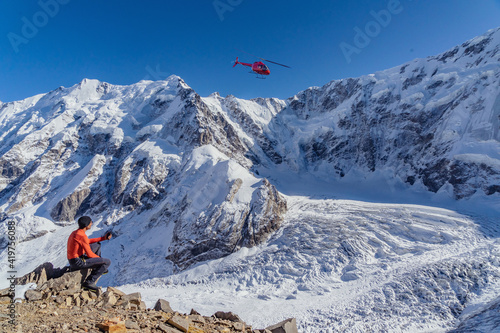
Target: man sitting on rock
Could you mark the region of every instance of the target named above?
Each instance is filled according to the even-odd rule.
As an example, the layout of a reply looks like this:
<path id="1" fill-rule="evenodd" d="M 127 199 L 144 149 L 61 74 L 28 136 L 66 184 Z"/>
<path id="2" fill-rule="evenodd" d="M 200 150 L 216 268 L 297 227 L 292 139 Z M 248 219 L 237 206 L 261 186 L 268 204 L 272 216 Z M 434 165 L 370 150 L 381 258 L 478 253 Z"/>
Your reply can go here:
<path id="1" fill-rule="evenodd" d="M 67 248 L 67 258 L 68 258 L 71 270 L 92 269 L 91 273 L 87 278 L 82 285 L 83 288 L 98 291 L 98 287 L 96 286 L 96 282 L 103 274 L 107 273 L 107 269 L 111 263 L 110 259 L 100 257 L 101 253 L 101 244 L 98 242 L 105 240 L 109 240 L 112 236 L 111 232 L 102 237 L 89 239 L 86 234 L 86 231 L 90 229 L 92 225 L 92 221 L 90 217 L 86 216 L 82 216 L 78 220 L 79 229 L 72 232 L 68 239 Z"/>

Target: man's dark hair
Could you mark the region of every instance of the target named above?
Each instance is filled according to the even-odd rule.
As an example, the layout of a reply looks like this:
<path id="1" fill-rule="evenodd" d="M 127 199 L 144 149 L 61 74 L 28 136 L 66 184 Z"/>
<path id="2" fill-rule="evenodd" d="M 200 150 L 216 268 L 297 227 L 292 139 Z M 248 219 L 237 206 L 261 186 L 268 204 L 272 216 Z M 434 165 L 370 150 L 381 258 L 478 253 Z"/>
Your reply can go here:
<path id="1" fill-rule="evenodd" d="M 83 216 L 78 219 L 79 230 L 80 229 L 82 229 L 88 226 L 92 221 L 90 217 L 88 216 Z"/>

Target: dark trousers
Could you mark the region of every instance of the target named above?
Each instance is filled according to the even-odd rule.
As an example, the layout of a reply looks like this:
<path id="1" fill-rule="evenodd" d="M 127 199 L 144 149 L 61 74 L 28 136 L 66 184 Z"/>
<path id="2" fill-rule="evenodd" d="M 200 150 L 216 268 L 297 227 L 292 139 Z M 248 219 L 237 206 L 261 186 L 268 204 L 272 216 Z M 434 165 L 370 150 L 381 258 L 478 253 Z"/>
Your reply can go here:
<path id="1" fill-rule="evenodd" d="M 107 269 L 111 263 L 110 259 L 98 257 L 99 258 L 89 258 L 85 256 L 83 258 L 79 257 L 79 258 L 70 259 L 69 262 L 71 270 L 92 269 L 91 274 L 87 277 L 86 282 L 95 283 L 99 278 Z M 101 245 L 99 242 L 90 244 L 91 249 L 96 255 L 101 256 Z"/>

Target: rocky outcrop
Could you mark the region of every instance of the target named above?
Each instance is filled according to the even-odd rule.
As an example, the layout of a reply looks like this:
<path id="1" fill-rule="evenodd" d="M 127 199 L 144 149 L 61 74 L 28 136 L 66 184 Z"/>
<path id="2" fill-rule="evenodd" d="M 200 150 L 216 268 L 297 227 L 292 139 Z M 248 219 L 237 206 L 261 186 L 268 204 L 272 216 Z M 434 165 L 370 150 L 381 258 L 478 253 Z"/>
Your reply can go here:
<path id="1" fill-rule="evenodd" d="M 268 126 L 269 122 L 285 107 L 284 101 L 273 98 L 259 98 L 251 100 L 252 103 L 238 99 L 230 95 L 223 99 L 219 97 L 217 99 L 221 106 L 227 110 L 230 117 L 235 120 L 240 127 L 249 135 L 253 138 L 257 144 L 252 147 L 248 147 L 247 157 L 252 160 L 255 164 L 260 164 L 265 162 L 260 154 L 256 150 L 261 149 L 265 156 L 271 160 L 274 164 L 281 164 L 284 157 L 280 155 L 278 142 L 273 137 L 272 131 Z M 259 113 L 257 118 L 252 112 Z M 249 110 L 249 105 L 256 111 Z"/>
<path id="2" fill-rule="evenodd" d="M 48 280 L 58 278 L 69 272 L 69 267 L 58 268 L 54 268 L 52 263 L 48 262 L 42 264 L 36 268 L 31 272 L 27 274 L 22 277 L 16 279 L 16 285 L 25 285 L 29 283 L 34 283 L 38 285 L 41 285 L 48 281 Z"/>
<path id="3" fill-rule="evenodd" d="M 45 263 L 19 280 L 18 283 L 38 283 L 36 289 L 28 289 L 24 294 L 25 301 L 17 304 L 16 311 L 18 317 L 16 318 L 17 326 L 24 332 L 42 333 L 49 331 L 89 331 L 142 333 L 147 332 L 177 333 L 184 332 L 208 333 L 221 332 L 246 332 L 258 333 L 262 332 L 283 333 L 297 333 L 297 329 L 295 319 L 291 319 L 264 329 L 253 329 L 234 313 L 218 311 L 211 316 L 202 316 L 193 309 L 188 315 L 172 310 L 168 301 L 160 298 L 153 309 L 147 309 L 138 292 L 127 294 L 114 287 L 108 287 L 105 292 L 92 292 L 80 289 L 81 283 L 88 274 L 87 270 L 71 272 L 67 272 L 58 277 L 50 278 L 56 272 L 66 271 L 62 269 L 54 269 L 51 263 Z M 6 332 L 14 328 L 13 322 L 0 321 L 0 331 Z M 11 300 L 0 298 L 0 307 L 3 314 Z"/>
<path id="4" fill-rule="evenodd" d="M 81 190 L 73 192 L 72 194 L 62 200 L 56 205 L 52 211 L 51 216 L 57 221 L 69 221 L 74 220 L 76 215 L 85 199 L 90 195 L 91 191 L 88 187 Z"/>
<path id="5" fill-rule="evenodd" d="M 245 218 L 238 246 L 251 247 L 258 245 L 268 239 L 269 235 L 280 228 L 287 210 L 287 205 L 285 199 L 267 179 L 264 179 L 261 186 L 254 193 L 252 202 L 248 213 Z"/>
<path id="6" fill-rule="evenodd" d="M 173 243 L 170 247 L 170 254 L 166 257 L 173 262 L 179 269 L 183 269 L 197 262 L 219 258 L 230 254 L 243 247 L 252 247 L 258 245 L 267 240 L 270 234 L 279 229 L 287 209 L 286 200 L 278 192 L 274 186 L 264 179 L 261 184 L 253 193 L 251 203 L 235 206 L 232 202 L 242 183 L 241 179 L 236 179 L 229 188 L 225 200 L 200 216 L 196 221 L 197 230 L 186 231 L 192 224 L 188 221 L 178 221 L 174 228 Z"/>

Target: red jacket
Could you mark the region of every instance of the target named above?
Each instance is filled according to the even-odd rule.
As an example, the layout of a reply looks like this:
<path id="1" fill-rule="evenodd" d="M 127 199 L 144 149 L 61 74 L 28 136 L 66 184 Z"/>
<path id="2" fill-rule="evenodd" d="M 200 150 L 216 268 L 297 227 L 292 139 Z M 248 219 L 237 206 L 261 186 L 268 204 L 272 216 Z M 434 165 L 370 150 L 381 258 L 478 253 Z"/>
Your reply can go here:
<path id="1" fill-rule="evenodd" d="M 68 239 L 67 248 L 67 258 L 72 259 L 77 258 L 85 254 L 90 258 L 95 258 L 100 257 L 93 253 L 90 247 L 90 244 L 101 241 L 106 240 L 106 238 L 102 237 L 89 239 L 85 233 L 85 229 L 78 229 L 71 233 Z"/>

